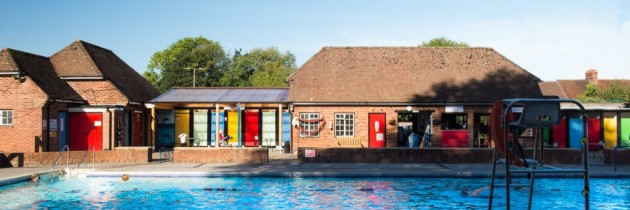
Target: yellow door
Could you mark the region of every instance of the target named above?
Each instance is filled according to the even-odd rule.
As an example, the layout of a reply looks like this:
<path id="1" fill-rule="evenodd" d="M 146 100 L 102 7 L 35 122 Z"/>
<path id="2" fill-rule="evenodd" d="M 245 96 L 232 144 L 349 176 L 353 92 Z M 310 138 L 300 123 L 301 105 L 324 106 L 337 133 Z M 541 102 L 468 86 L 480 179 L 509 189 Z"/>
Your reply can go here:
<path id="1" fill-rule="evenodd" d="M 228 141 L 228 144 L 233 145 L 237 145 L 238 143 L 238 125 L 240 121 L 239 122 L 238 115 L 238 111 L 228 111 L 228 120 L 227 118 L 228 128 L 227 135 L 231 137 Z"/>
<path id="2" fill-rule="evenodd" d="M 617 144 L 617 117 L 616 113 L 604 113 L 604 141 L 606 148 L 614 148 Z"/>
<path id="3" fill-rule="evenodd" d="M 175 146 L 186 146 L 181 144 L 181 140 L 182 134 L 185 134 L 185 141 L 188 142 L 188 138 L 190 137 L 189 127 L 190 129 L 190 114 L 189 110 L 176 110 L 175 113 Z"/>

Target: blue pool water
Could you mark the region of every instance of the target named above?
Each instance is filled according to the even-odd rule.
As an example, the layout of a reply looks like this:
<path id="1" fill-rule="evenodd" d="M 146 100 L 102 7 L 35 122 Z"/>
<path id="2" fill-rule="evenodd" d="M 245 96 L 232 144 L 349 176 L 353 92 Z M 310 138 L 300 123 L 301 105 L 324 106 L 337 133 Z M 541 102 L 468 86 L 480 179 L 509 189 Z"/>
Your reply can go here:
<path id="1" fill-rule="evenodd" d="M 44 177 L 35 183 L 26 182 L 0 187 L 0 205 L 2 209 L 140 209 L 153 208 L 186 209 L 194 208 L 203 209 L 211 208 L 250 209 L 310 209 L 314 208 L 355 209 L 375 208 L 380 209 L 424 209 L 428 208 L 465 209 L 474 209 L 487 208 L 488 198 L 484 192 L 478 197 L 462 196 L 461 189 L 466 188 L 471 190 L 488 184 L 490 179 L 416 178 L 306 178 L 302 179 L 280 178 L 244 178 L 240 177 L 220 178 L 152 178 L 132 176 L 128 181 L 124 182 L 119 178 L 62 178 L 52 179 Z M 534 195 L 534 209 L 583 209 L 583 199 L 581 195 L 582 179 L 537 179 L 536 189 Z M 591 179 L 591 208 L 596 209 L 630 209 L 630 179 Z M 512 192 L 512 206 L 525 208 L 527 204 L 527 190 L 517 190 Z M 494 207 L 501 208 L 505 205 L 504 190 L 498 189 Z"/>

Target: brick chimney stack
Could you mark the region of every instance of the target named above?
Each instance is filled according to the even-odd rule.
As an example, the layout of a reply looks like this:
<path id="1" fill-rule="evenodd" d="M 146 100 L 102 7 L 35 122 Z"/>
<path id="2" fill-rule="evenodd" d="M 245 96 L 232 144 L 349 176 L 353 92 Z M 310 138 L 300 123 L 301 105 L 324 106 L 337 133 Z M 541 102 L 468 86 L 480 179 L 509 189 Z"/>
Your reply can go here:
<path id="1" fill-rule="evenodd" d="M 595 85 L 599 84 L 598 83 L 598 74 L 597 70 L 593 69 L 589 69 L 591 70 L 587 70 L 585 74 L 586 78 L 586 80 Z"/>

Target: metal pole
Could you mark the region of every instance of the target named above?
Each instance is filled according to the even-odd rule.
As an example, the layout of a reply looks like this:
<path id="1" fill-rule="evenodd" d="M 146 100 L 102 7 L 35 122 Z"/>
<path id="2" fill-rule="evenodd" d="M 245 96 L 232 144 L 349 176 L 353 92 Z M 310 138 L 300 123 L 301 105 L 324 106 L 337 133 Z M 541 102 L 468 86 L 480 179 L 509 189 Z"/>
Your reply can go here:
<path id="1" fill-rule="evenodd" d="M 238 114 L 236 115 L 238 116 L 237 123 L 238 123 L 237 128 L 238 143 L 238 147 L 240 147 L 242 146 L 241 141 L 241 110 L 241 106 L 240 101 L 237 105 Z"/>
<path id="2" fill-rule="evenodd" d="M 193 87 L 196 87 L 196 68 L 193 68 Z"/>

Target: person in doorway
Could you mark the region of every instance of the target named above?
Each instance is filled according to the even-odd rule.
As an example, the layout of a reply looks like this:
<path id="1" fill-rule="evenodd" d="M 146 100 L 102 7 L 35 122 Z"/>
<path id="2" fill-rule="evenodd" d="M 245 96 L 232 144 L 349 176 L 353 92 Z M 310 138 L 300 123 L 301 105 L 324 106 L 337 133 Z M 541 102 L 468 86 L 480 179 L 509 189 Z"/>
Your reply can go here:
<path id="1" fill-rule="evenodd" d="M 186 147 L 187 145 L 187 134 L 185 133 L 181 133 L 181 135 L 180 133 L 178 137 L 180 140 L 180 146 L 182 147 Z"/>
<path id="2" fill-rule="evenodd" d="M 223 130 L 219 130 L 218 135 L 219 145 L 220 147 L 224 147 L 227 146 L 227 142 L 226 139 L 223 134 Z"/>

